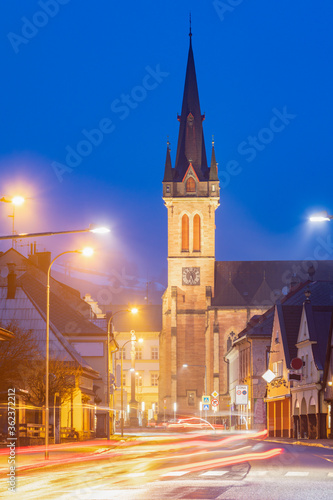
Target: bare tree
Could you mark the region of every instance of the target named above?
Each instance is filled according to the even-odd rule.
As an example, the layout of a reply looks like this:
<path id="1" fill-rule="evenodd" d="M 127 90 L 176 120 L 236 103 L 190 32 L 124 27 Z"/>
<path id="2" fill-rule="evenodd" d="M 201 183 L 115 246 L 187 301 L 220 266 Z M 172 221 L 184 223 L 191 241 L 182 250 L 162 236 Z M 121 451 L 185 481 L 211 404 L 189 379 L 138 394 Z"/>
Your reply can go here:
<path id="1" fill-rule="evenodd" d="M 0 348 L 0 392 L 7 392 L 8 387 L 14 387 L 17 389 L 22 389 L 26 391 L 25 399 L 37 407 L 45 406 L 45 387 L 46 373 L 45 358 L 40 351 L 40 346 L 32 330 L 25 330 L 21 328 L 14 322 L 5 325 L 6 329 L 14 333 L 14 338 L 7 341 L 1 341 Z M 76 380 L 80 376 L 82 369 L 77 361 L 69 361 L 51 358 L 49 368 L 49 391 L 50 401 L 53 401 L 54 395 L 58 393 L 61 403 L 69 399 L 76 385 Z"/>
<path id="2" fill-rule="evenodd" d="M 61 403 L 68 401 L 71 397 L 71 395 L 76 386 L 76 381 L 82 372 L 82 369 L 78 363 L 73 361 L 65 361 L 58 359 L 51 359 L 49 367 L 49 395 L 51 403 L 54 399 L 54 397 L 57 393 Z M 25 372 L 25 378 L 29 394 L 28 400 L 36 406 L 41 406 L 45 405 L 45 388 L 46 372 L 44 359 L 37 363 L 35 362 L 33 366 Z"/>
<path id="3" fill-rule="evenodd" d="M 32 331 L 22 329 L 14 322 L 2 326 L 13 333 L 14 333 L 14 338 L 9 340 L 1 341 L 0 348 L 0 392 L 7 391 L 8 387 L 23 388 L 25 387 L 24 374 L 25 370 L 39 357 L 38 347 L 38 343 Z"/>

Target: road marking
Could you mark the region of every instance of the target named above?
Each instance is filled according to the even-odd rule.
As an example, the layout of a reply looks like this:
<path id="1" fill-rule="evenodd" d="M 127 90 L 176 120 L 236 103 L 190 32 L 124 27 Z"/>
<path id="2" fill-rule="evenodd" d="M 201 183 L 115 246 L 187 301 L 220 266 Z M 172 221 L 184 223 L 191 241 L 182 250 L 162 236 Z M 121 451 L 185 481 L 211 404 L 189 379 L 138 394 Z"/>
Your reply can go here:
<path id="1" fill-rule="evenodd" d="M 163 474 L 161 475 L 164 476 L 181 476 L 189 473 L 192 471 L 171 471 L 171 472 Z"/>
<path id="2" fill-rule="evenodd" d="M 229 471 L 220 471 L 216 470 L 218 471 L 208 471 L 204 473 L 200 474 L 200 476 L 221 476 L 225 474 L 229 473 Z"/>
<path id="3" fill-rule="evenodd" d="M 290 471 L 286 473 L 285 476 L 295 476 L 293 477 L 300 476 L 308 476 L 309 474 L 309 472 L 294 471 Z"/>
<path id="4" fill-rule="evenodd" d="M 146 473 L 144 472 L 139 472 L 135 473 L 130 473 L 124 475 L 127 477 L 140 477 L 145 476 Z"/>
<path id="5" fill-rule="evenodd" d="M 248 476 L 262 476 L 266 475 L 268 471 L 254 470 L 253 471 L 249 471 Z"/>

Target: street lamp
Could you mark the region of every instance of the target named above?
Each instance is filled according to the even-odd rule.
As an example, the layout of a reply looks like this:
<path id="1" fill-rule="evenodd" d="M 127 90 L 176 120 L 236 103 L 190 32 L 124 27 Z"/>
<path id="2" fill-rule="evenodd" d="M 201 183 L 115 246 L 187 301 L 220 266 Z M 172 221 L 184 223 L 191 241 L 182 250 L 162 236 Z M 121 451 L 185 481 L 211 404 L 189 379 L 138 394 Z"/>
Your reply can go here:
<path id="1" fill-rule="evenodd" d="M 131 339 L 127 341 L 120 347 L 121 359 L 121 416 L 120 420 L 121 426 L 121 436 L 123 437 L 124 424 L 124 420 L 123 413 L 124 413 L 123 408 L 123 352 L 124 348 L 129 342 L 133 342 L 134 343 L 137 341 L 136 336 L 134 331 L 135 330 L 131 331 Z M 141 343 L 144 340 L 140 338 L 138 341 Z"/>
<path id="2" fill-rule="evenodd" d="M 31 233 L 21 233 L 13 235 L 1 235 L 0 240 L 15 239 L 30 238 L 37 237 L 52 236 L 52 235 L 69 234 L 87 232 L 91 232 L 97 234 L 102 234 L 110 232 L 110 229 L 103 227 L 97 227 L 94 225 L 90 225 L 88 228 L 76 230 L 56 231 L 51 232 Z M 1 198 L 0 201 L 4 201 Z"/>
<path id="3" fill-rule="evenodd" d="M 327 211 L 323 211 L 310 217 L 309 220 L 312 222 L 320 222 L 329 221 L 333 219 L 333 217 L 332 215 L 328 215 Z"/>
<path id="4" fill-rule="evenodd" d="M 50 274 L 51 268 L 54 262 L 60 257 L 66 254 L 73 253 L 78 253 L 82 254 L 86 256 L 91 256 L 94 251 L 90 248 L 86 248 L 82 250 L 66 251 L 61 253 L 54 258 L 51 262 L 48 268 L 47 275 L 47 290 L 46 313 L 46 385 L 45 414 L 45 459 L 49 459 L 48 443 L 49 445 L 49 330 L 50 302 Z"/>
<path id="5" fill-rule="evenodd" d="M 107 406 L 108 410 L 107 429 L 107 439 L 110 440 L 110 384 L 110 344 L 111 340 L 114 340 L 113 329 L 113 318 L 119 313 L 126 312 L 130 312 L 133 314 L 138 314 L 138 308 L 133 308 L 131 309 L 126 309 L 117 311 L 111 315 L 108 321 L 107 328 Z M 116 352 L 119 348 L 119 346 L 115 340 L 116 348 L 116 350 L 111 351 L 112 353 Z M 113 398 L 112 401 L 113 404 Z M 112 335 L 112 339 L 111 338 Z"/>
<path id="6" fill-rule="evenodd" d="M 15 196 L 11 198 L 2 197 L 0 200 L 2 202 L 8 203 L 12 203 L 13 207 L 13 214 L 8 216 L 12 218 L 12 235 L 16 234 L 15 233 L 15 208 L 16 206 L 20 206 L 24 203 L 25 199 L 21 196 Z M 14 239 L 12 239 L 12 249 L 14 246 Z"/>

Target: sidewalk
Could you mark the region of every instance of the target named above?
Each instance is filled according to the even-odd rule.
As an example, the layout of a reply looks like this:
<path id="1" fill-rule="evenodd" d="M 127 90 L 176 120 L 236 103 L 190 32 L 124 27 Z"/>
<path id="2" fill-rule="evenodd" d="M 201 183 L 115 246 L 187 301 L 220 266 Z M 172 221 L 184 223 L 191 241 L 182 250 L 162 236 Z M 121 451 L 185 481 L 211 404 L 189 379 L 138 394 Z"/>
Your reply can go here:
<path id="1" fill-rule="evenodd" d="M 296 445 L 309 446 L 325 448 L 333 448 L 333 439 L 298 439 L 282 437 L 268 437 L 264 440 L 267 442 L 272 442 L 286 444 Z"/>

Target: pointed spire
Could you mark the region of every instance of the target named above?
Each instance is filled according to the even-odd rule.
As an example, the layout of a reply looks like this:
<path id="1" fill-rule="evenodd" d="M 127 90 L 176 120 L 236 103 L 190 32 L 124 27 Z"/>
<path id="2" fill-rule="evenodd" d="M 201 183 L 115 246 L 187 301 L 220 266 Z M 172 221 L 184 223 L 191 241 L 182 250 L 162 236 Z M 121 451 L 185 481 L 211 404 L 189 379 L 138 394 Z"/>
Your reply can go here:
<path id="1" fill-rule="evenodd" d="M 218 181 L 219 179 L 218 180 L 217 164 L 215 156 L 214 137 L 213 135 L 212 140 L 212 150 L 211 163 L 209 175 L 209 180 L 212 181 Z"/>
<path id="2" fill-rule="evenodd" d="M 182 180 L 191 160 L 199 180 L 207 180 L 209 175 L 209 171 L 207 163 L 202 123 L 204 117 L 201 113 L 196 75 L 192 46 L 192 32 L 190 23 L 190 32 L 189 34 L 190 40 L 187 65 L 181 115 L 178 117 L 180 124 L 177 151 L 175 169 L 175 180 L 179 181 Z"/>
<path id="3" fill-rule="evenodd" d="M 171 160 L 170 149 L 170 143 L 168 139 L 167 144 L 167 149 L 166 158 L 164 175 L 163 182 L 169 182 L 173 181 L 173 172 Z"/>

